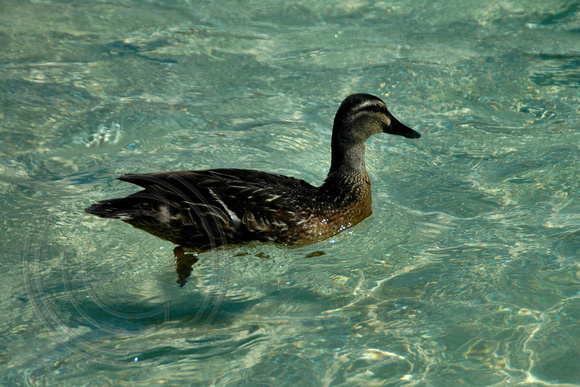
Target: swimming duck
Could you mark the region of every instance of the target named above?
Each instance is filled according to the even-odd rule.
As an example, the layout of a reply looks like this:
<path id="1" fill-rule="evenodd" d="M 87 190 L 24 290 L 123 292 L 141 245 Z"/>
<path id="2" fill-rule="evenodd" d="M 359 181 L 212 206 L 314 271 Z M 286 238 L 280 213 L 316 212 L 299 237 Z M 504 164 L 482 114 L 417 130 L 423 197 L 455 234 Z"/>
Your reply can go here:
<path id="1" fill-rule="evenodd" d="M 335 116 L 331 143 L 331 165 L 327 178 L 319 188 L 297 178 L 253 170 L 237 169 L 218 169 L 122 175 L 118 179 L 141 186 L 145 189 L 126 197 L 100 201 L 84 209 L 88 213 L 101 217 L 121 220 L 160 238 L 178 245 L 174 251 L 177 258 L 178 284 L 184 285 L 193 265 L 197 261 L 196 254 L 213 248 L 253 241 L 271 242 L 289 245 L 313 242 L 332 236 L 362 221 L 372 214 L 370 181 L 365 166 L 365 142 L 372 135 L 382 132 L 412 138 L 419 138 L 420 134 L 395 119 L 380 98 L 367 94 L 355 94 L 347 97 L 340 106 Z M 195 254 L 186 254 L 187 250 Z"/>

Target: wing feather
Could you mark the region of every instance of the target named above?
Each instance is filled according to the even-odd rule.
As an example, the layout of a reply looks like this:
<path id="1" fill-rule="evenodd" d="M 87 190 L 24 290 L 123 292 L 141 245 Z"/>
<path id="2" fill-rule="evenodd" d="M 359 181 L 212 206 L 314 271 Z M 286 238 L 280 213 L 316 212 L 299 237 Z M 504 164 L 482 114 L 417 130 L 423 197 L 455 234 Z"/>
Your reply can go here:
<path id="1" fill-rule="evenodd" d="M 133 174 L 123 175 L 118 179 L 142 186 L 145 190 L 133 195 L 144 194 L 155 196 L 160 204 L 158 209 L 148 209 L 158 218 L 165 221 L 172 230 L 181 229 L 183 234 L 171 239 L 163 237 L 158 225 L 144 227 L 136 221 L 131 224 L 153 233 L 152 229 L 156 230 L 155 235 L 182 245 L 187 245 L 187 239 L 195 235 L 194 240 L 213 238 L 212 233 L 223 234 L 219 240 L 224 239 L 223 242 L 238 242 L 248 240 L 270 240 L 283 239 L 299 220 L 297 214 L 314 199 L 316 188 L 302 180 L 286 176 L 251 170 L 233 169 L 215 169 L 213 170 L 165 172 L 148 174 Z"/>

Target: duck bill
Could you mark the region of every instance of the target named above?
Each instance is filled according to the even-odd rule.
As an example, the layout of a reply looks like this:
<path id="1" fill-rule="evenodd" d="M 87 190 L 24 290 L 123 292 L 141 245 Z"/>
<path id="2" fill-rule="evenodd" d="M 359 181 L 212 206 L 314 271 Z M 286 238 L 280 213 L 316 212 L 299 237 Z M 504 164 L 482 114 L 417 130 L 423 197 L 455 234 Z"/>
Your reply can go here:
<path id="1" fill-rule="evenodd" d="M 406 126 L 393 117 L 391 117 L 391 124 L 383 129 L 385 133 L 386 133 L 404 136 L 404 137 L 409 138 L 420 138 L 421 134 L 412 129 Z"/>

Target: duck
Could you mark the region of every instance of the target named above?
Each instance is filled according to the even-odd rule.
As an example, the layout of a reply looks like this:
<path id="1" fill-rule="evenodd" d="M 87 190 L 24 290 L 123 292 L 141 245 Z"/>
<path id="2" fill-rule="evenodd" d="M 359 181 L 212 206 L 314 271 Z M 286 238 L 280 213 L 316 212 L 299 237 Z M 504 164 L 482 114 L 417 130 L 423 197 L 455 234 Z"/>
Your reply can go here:
<path id="1" fill-rule="evenodd" d="M 372 214 L 371 184 L 365 165 L 366 142 L 373 134 L 384 133 L 415 139 L 422 137 L 418 132 L 403 124 L 390 113 L 384 101 L 373 95 L 360 93 L 348 96 L 340 105 L 334 119 L 331 141 L 331 157 L 330 170 L 322 185 L 317 187 L 299 178 L 254 170 L 235 168 L 177 171 L 122 175 L 117 179 L 143 187 L 141 191 L 123 197 L 99 201 L 86 208 L 84 212 L 103 218 L 120 220 L 157 237 L 175 244 L 176 269 L 180 286 L 185 284 L 200 253 L 219 248 L 257 242 L 271 242 L 288 246 L 307 244 L 327 239 L 361 222 Z"/>

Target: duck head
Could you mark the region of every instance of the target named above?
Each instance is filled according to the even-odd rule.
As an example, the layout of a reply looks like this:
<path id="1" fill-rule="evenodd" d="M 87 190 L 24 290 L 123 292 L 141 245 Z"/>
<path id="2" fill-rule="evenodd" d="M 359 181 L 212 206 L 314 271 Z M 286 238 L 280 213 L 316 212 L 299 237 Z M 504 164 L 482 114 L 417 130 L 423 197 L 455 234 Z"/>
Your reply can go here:
<path id="1" fill-rule="evenodd" d="M 365 141 L 371 136 L 381 132 L 403 136 L 409 138 L 418 138 L 422 135 L 401 123 L 389 112 L 385 103 L 378 97 L 367 94 L 354 94 L 347 97 L 340 106 L 335 117 L 332 138 L 332 155 L 331 172 L 340 168 L 349 166 L 357 169 L 364 168 Z"/>
<path id="2" fill-rule="evenodd" d="M 335 117 L 334 124 L 334 129 L 341 137 L 350 137 L 349 134 L 366 141 L 370 136 L 381 132 L 403 136 L 409 138 L 419 138 L 420 134 L 412 129 L 404 125 L 399 121 L 389 112 L 385 103 L 378 97 L 368 94 L 354 94 L 347 97 L 340 106 Z"/>

